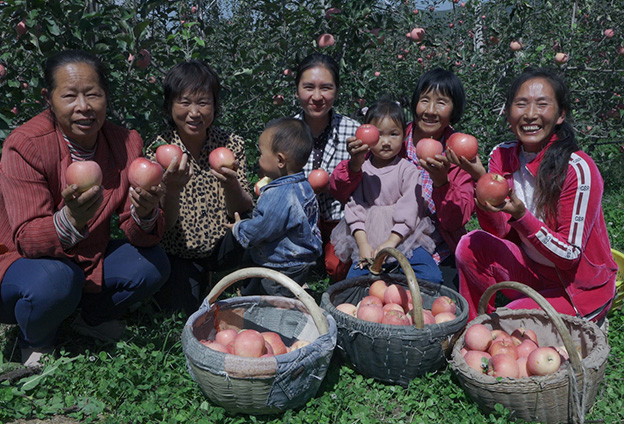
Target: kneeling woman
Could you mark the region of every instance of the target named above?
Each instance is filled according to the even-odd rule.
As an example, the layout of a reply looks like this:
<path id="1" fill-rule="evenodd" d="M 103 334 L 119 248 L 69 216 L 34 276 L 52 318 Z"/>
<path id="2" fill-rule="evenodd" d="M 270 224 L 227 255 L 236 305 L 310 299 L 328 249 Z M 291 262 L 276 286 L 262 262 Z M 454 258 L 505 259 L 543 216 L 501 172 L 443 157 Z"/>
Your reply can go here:
<path id="1" fill-rule="evenodd" d="M 577 146 L 572 126 L 565 119 L 571 113 L 567 88 L 559 77 L 547 70 L 527 70 L 514 81 L 508 93 L 506 105 L 508 121 L 518 140 L 500 144 L 491 152 L 488 170 L 504 176 L 510 185 L 509 197 L 501 205 L 477 204 L 477 212 L 481 229 L 464 236 L 457 247 L 456 257 L 460 280 L 460 292 L 470 304 L 469 319 L 475 318 L 478 301 L 486 288 L 498 282 L 510 280 L 523 283 L 535 289 L 547 299 L 558 312 L 581 317 L 600 323 L 607 314 L 615 293 L 616 265 L 613 260 L 601 205 L 603 180 L 593 160 Z M 506 306 L 515 309 L 537 309 L 536 303 L 517 292 L 503 291 L 513 301 Z M 488 312 L 494 309 L 491 303 Z"/>

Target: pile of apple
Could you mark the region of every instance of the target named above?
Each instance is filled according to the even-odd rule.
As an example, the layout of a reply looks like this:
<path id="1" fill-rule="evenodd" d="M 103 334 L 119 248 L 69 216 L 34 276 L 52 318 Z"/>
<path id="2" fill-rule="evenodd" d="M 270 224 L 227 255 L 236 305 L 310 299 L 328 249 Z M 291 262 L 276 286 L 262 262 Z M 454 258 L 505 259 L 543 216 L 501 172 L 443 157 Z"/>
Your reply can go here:
<path id="1" fill-rule="evenodd" d="M 554 373 L 559 369 L 562 362 L 568 359 L 568 354 L 565 346 L 540 346 L 536 333 L 532 330 L 522 327 L 516 328 L 511 334 L 499 329 L 491 330 L 483 324 L 474 324 L 466 330 L 464 337 L 464 345 L 461 352 L 468 366 L 479 372 L 495 377 L 525 378 L 531 376 L 542 376 Z"/>
<path id="2" fill-rule="evenodd" d="M 303 339 L 295 341 L 290 347 L 286 346 L 278 333 L 272 332 L 261 332 L 251 329 L 245 329 L 238 331 L 231 328 L 218 331 L 214 339 L 208 340 L 203 339 L 199 341 L 209 348 L 221 352 L 251 358 L 270 357 L 290 352 L 310 344 L 311 342 Z"/>
<path id="3" fill-rule="evenodd" d="M 413 325 L 413 318 L 411 312 L 413 308 L 412 297 L 410 291 L 396 284 L 388 285 L 384 280 L 377 280 L 370 285 L 369 295 L 365 297 L 356 305 L 349 303 L 343 303 L 336 306 L 338 310 L 359 319 L 371 322 L 395 325 Z M 456 318 L 457 306 L 453 300 L 447 296 L 440 296 L 434 300 L 431 310 L 423 308 L 423 316 L 424 324 L 435 324 L 450 321 Z"/>

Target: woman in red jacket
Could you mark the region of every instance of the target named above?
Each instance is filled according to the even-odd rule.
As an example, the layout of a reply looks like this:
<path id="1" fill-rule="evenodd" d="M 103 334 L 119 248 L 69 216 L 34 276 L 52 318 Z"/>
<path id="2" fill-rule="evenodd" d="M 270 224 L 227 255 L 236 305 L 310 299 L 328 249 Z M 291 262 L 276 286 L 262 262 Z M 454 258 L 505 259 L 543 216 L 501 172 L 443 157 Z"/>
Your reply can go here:
<path id="1" fill-rule="evenodd" d="M 506 106 L 508 123 L 518 140 L 500 144 L 492 151 L 489 162 L 489 171 L 505 176 L 510 187 L 508 198 L 501 205 L 478 204 L 477 213 L 482 230 L 473 231 L 462 238 L 456 250 L 457 266 L 460 278 L 460 293 L 469 301 L 469 319 L 475 318 L 478 301 L 486 288 L 500 281 L 513 280 L 530 286 L 542 294 L 559 312 L 600 322 L 607 314 L 615 293 L 616 266 L 612 257 L 601 205 L 603 181 L 593 160 L 577 146 L 572 128 L 565 118 L 571 113 L 567 88 L 561 78 L 549 71 L 537 69 L 524 71 L 513 83 L 508 92 Z M 506 306 L 516 309 L 538 308 L 535 302 L 517 292 L 503 292 L 513 301 Z"/>
<path id="2" fill-rule="evenodd" d="M 46 97 L 49 108 L 13 131 L 4 142 L 0 162 L 0 242 L 8 251 L 0 255 L 0 322 L 18 324 L 23 363 L 36 366 L 42 354 L 52 352 L 58 326 L 81 305 L 81 313 L 74 322 L 74 328 L 80 333 L 108 341 L 118 339 L 125 326 L 118 320 L 127 307 L 154 293 L 169 275 L 169 264 L 163 250 L 157 245 L 164 231 L 164 217 L 158 205 L 163 193 L 161 186 L 147 189 L 130 187 L 127 173 L 129 164 L 142 154 L 143 142 L 138 133 L 121 128 L 106 121 L 107 84 L 101 61 L 84 51 L 62 51 L 48 60 L 45 67 Z M 71 163 L 85 160 L 96 161 L 102 169 L 102 183 L 81 193 L 75 184 L 67 185 L 66 170 Z M 128 239 L 110 240 L 111 218 L 116 212 L 119 216 L 119 224 Z"/>

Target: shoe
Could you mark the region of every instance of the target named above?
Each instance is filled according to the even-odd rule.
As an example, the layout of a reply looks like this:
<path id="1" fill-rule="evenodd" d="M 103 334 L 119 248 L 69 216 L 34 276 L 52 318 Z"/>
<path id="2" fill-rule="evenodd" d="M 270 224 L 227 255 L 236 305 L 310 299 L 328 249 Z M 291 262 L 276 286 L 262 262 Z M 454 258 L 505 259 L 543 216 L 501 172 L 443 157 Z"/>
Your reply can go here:
<path id="1" fill-rule="evenodd" d="M 21 351 L 22 362 L 24 366 L 29 367 L 41 367 L 42 365 L 40 361 L 42 356 L 46 354 L 50 354 L 54 351 L 54 347 L 31 347 L 27 348 L 22 348 Z"/>
<path id="2" fill-rule="evenodd" d="M 95 326 L 91 326 L 84 321 L 81 314 L 79 314 L 72 323 L 71 327 L 79 334 L 97 339 L 106 342 L 114 342 L 118 341 L 125 330 L 126 326 L 125 322 L 116 320 L 107 321 Z"/>

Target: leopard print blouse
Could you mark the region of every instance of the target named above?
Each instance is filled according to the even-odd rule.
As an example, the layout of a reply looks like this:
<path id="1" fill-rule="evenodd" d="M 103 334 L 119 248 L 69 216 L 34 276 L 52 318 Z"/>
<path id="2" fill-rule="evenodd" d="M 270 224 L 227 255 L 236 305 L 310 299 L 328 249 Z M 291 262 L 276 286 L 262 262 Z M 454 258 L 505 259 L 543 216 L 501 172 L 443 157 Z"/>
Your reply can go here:
<path id="1" fill-rule="evenodd" d="M 210 152 L 216 148 L 224 146 L 230 149 L 234 154 L 239 163 L 239 167 L 237 171 L 239 181 L 244 190 L 250 193 L 250 187 L 247 178 L 247 167 L 245 153 L 245 144 L 243 138 L 218 128 L 210 127 L 207 132 L 207 138 L 197 162 L 189 153 L 189 160 L 193 168 L 193 175 L 182 191 L 180 198 L 180 210 L 178 219 L 173 228 L 167 231 L 163 237 L 161 243 L 166 252 L 176 256 L 190 259 L 206 257 L 210 254 L 216 243 L 226 232 L 225 223 L 233 221 L 226 215 L 224 191 L 217 179 L 210 173 L 209 156 Z M 171 129 L 156 137 L 146 150 L 146 156 L 153 160 L 155 156 L 155 148 L 162 143 L 179 145 L 184 152 L 188 153 L 176 130 Z"/>

